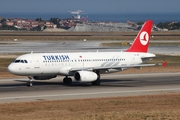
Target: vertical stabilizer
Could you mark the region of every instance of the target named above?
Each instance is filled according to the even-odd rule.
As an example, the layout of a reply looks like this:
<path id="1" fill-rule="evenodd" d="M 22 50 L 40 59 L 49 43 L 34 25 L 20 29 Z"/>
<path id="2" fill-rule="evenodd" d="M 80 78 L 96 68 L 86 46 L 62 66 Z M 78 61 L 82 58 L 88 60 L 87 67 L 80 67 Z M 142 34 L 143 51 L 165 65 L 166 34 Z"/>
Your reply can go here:
<path id="1" fill-rule="evenodd" d="M 152 20 L 147 20 L 144 24 L 136 37 L 133 42 L 131 46 L 128 50 L 125 51 L 127 52 L 147 52 L 148 50 L 148 49 L 150 38 L 151 31 L 153 22 Z"/>

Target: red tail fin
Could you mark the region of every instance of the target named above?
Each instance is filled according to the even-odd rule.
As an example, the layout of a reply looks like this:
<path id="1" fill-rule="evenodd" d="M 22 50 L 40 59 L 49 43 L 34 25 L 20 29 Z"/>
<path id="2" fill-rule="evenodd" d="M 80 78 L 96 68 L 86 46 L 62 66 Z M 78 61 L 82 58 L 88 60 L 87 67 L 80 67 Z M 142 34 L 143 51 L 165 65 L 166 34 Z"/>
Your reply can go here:
<path id="1" fill-rule="evenodd" d="M 147 52 L 148 50 L 148 46 L 149 44 L 151 31 L 153 22 L 152 20 L 147 20 L 142 27 L 140 31 L 134 40 L 134 41 L 131 46 L 128 50 L 125 51 L 127 52 Z"/>

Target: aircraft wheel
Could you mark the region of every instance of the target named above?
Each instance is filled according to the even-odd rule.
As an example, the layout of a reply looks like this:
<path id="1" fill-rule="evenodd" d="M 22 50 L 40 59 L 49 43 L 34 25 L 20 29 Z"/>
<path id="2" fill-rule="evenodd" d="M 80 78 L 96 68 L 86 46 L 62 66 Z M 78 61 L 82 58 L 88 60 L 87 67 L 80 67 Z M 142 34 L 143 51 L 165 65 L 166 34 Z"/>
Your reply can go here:
<path id="1" fill-rule="evenodd" d="M 66 79 L 68 78 L 64 78 L 63 81 L 64 84 L 66 84 L 67 80 Z"/>
<path id="2" fill-rule="evenodd" d="M 66 77 L 63 79 L 63 83 L 66 84 L 71 84 L 72 83 L 72 79 L 70 78 L 66 78 Z"/>
<path id="3" fill-rule="evenodd" d="M 32 82 L 27 82 L 27 86 L 30 87 L 32 87 L 33 83 L 32 85 Z"/>
<path id="4" fill-rule="evenodd" d="M 72 83 L 72 79 L 70 78 L 68 78 L 67 81 L 68 84 L 71 84 Z"/>
<path id="5" fill-rule="evenodd" d="M 32 84 L 33 78 L 30 76 L 28 76 L 29 80 L 27 83 L 28 88 L 29 87 L 32 87 L 33 83 Z"/>

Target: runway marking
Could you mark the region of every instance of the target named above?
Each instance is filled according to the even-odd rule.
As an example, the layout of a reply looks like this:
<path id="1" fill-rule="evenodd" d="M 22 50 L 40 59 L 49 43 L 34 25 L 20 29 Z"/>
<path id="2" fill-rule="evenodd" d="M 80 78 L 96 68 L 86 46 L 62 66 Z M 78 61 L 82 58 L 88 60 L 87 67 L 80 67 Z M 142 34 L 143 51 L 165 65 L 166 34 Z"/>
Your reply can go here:
<path id="1" fill-rule="evenodd" d="M 165 91 L 169 91 L 180 90 L 180 88 L 173 88 L 171 89 L 159 89 L 145 90 L 139 90 L 125 91 L 115 91 L 103 92 L 99 92 L 85 93 L 77 93 L 65 94 L 61 94 L 47 95 L 42 95 L 30 96 L 26 96 L 12 97 L 6 97 L 0 98 L 0 100 L 11 99 L 18 99 L 33 98 L 37 98 L 50 97 L 54 97 L 67 96 L 71 96 L 86 95 L 93 95 L 106 94 L 121 93 L 134 93 L 143 92 L 147 92 L 162 91 L 160 92 Z"/>

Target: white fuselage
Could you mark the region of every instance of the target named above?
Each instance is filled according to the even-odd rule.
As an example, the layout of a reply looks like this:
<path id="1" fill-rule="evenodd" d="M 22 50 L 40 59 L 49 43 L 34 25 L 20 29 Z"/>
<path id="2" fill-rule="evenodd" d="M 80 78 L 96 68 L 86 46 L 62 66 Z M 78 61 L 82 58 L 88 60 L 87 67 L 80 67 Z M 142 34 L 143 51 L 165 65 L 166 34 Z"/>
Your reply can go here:
<path id="1" fill-rule="evenodd" d="M 90 70 L 92 68 L 100 68 L 100 72 L 114 72 L 122 70 L 123 69 L 111 69 L 115 66 L 124 66 L 124 67 L 143 63 L 143 62 L 141 58 L 146 57 L 154 57 L 155 55 L 150 53 L 130 52 L 87 52 L 85 53 L 37 53 L 27 54 L 20 56 L 13 62 L 8 66 L 8 70 L 12 73 L 17 75 L 28 76 L 34 76 L 55 75 L 59 75 L 72 76 L 74 72 L 71 72 L 71 70 L 76 69 L 77 72 L 78 68 L 80 70 L 87 68 Z"/>

